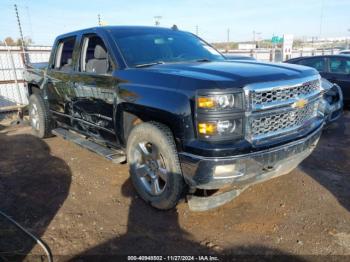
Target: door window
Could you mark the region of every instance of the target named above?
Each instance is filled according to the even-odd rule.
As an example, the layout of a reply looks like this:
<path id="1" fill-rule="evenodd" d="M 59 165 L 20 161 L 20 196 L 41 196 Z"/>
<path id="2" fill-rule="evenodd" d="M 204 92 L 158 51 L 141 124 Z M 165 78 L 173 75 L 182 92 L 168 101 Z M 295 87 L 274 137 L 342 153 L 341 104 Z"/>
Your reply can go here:
<path id="1" fill-rule="evenodd" d="M 83 42 L 81 55 L 80 60 L 80 71 L 83 72 L 99 74 L 106 74 L 111 72 L 111 65 L 107 49 L 101 38 L 95 35 L 91 35 L 84 38 Z"/>
<path id="2" fill-rule="evenodd" d="M 312 67 L 313 68 L 320 72 L 324 72 L 325 66 L 325 60 L 322 58 L 312 58 L 310 59 L 304 59 L 300 61 L 299 60 L 299 64 L 306 66 Z"/>
<path id="3" fill-rule="evenodd" d="M 331 57 L 330 59 L 329 57 L 330 71 L 331 73 L 344 74 L 350 74 L 350 60 L 348 59 L 343 58 L 339 57 Z"/>
<path id="4" fill-rule="evenodd" d="M 72 68 L 72 63 L 74 47 L 76 38 L 72 37 L 61 41 L 59 42 L 56 53 L 55 62 L 54 68 L 61 71 L 70 71 Z"/>

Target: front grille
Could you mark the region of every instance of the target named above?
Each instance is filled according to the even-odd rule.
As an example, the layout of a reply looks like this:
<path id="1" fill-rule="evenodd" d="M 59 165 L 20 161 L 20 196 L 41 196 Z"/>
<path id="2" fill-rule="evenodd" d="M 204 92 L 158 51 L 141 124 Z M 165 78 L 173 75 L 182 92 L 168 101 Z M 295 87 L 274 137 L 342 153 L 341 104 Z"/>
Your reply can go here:
<path id="1" fill-rule="evenodd" d="M 317 115 L 318 106 L 318 102 L 314 102 L 309 104 L 301 109 L 296 109 L 284 112 L 277 112 L 270 114 L 259 116 L 253 116 L 251 120 L 251 135 L 256 138 L 263 136 L 276 134 L 282 132 L 299 127 Z"/>
<path id="2" fill-rule="evenodd" d="M 311 96 L 317 94 L 319 91 L 319 80 L 310 81 L 294 86 L 286 86 L 278 87 L 267 90 L 252 90 L 251 94 L 251 98 L 253 109 L 274 104 L 281 102 L 285 102 L 289 100 L 306 96 Z"/>
<path id="3" fill-rule="evenodd" d="M 263 143 L 271 138 L 276 138 L 287 135 L 290 133 L 297 132 L 302 128 L 313 128 L 320 117 L 318 108 L 321 94 L 320 80 L 316 77 L 309 78 L 304 79 L 262 83 L 251 85 L 245 88 L 249 104 L 250 112 L 247 117 L 246 126 L 247 131 L 246 136 L 247 140 L 252 142 Z M 303 108 L 298 108 L 298 101 L 301 99 L 305 100 L 306 104 Z"/>

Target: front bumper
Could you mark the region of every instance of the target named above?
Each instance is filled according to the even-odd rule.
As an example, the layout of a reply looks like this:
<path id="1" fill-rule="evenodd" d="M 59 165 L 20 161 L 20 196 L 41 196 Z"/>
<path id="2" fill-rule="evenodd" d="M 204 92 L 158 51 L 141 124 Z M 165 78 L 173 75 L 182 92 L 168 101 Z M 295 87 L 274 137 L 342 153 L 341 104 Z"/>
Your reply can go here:
<path id="1" fill-rule="evenodd" d="M 179 156 L 183 174 L 190 187 L 201 189 L 218 189 L 228 187 L 234 189 L 238 189 L 282 175 L 286 174 L 293 170 L 302 161 L 311 154 L 319 139 L 323 124 L 307 136 L 303 138 L 284 145 L 257 152 L 236 156 L 215 158 L 207 157 L 203 157 L 184 152 L 180 153 Z"/>

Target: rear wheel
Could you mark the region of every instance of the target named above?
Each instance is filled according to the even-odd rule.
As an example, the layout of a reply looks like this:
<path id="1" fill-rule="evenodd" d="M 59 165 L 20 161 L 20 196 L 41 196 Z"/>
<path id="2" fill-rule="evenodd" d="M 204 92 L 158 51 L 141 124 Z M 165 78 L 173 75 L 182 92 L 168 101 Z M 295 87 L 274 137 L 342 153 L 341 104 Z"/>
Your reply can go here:
<path id="1" fill-rule="evenodd" d="M 32 133 L 36 136 L 40 138 L 44 138 L 52 136 L 51 135 L 51 127 L 50 114 L 48 106 L 40 94 L 32 94 L 29 99 L 29 112 L 30 122 L 32 129 Z"/>
<path id="2" fill-rule="evenodd" d="M 130 168 L 131 179 L 137 191 L 142 198 L 153 206 L 159 209 L 169 209 L 174 207 L 178 202 L 182 195 L 185 186 L 178 158 L 178 156 L 173 136 L 169 128 L 159 123 L 152 122 L 143 123 L 135 127 L 131 132 L 128 138 L 127 147 L 127 157 Z"/>

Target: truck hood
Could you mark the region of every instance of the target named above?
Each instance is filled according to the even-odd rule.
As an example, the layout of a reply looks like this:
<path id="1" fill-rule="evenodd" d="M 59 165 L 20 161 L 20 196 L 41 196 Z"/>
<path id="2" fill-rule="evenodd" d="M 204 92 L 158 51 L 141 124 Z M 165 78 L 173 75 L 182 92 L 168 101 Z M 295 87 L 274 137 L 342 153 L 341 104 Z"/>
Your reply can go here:
<path id="1" fill-rule="evenodd" d="M 293 64 L 275 63 L 266 63 L 251 61 L 224 61 L 220 62 L 180 63 L 161 64 L 147 68 L 147 70 L 159 73 L 168 74 L 209 81 L 216 81 L 220 82 L 222 81 L 237 82 L 236 85 L 245 85 L 250 83 L 261 82 L 275 81 L 287 79 L 292 79 L 319 74 L 318 72 L 312 68 Z"/>

